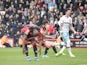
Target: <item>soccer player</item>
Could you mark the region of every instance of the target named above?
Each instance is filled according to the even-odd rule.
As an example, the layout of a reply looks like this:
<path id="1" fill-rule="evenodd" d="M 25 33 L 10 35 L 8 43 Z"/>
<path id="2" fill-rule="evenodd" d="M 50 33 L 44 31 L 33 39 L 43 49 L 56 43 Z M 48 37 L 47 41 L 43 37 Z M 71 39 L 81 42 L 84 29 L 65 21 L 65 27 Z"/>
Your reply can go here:
<path id="1" fill-rule="evenodd" d="M 48 38 L 53 37 L 54 31 L 54 26 L 53 25 L 48 23 L 48 21 L 44 21 L 42 24 L 40 31 L 44 36 L 46 40 L 46 38 Z M 47 54 L 50 47 L 51 47 L 56 55 L 57 51 L 55 45 L 51 45 L 53 44 L 53 42 L 45 40 L 45 48 L 46 46 L 43 57 L 46 58 L 50 57 L 47 55 Z M 55 37 L 56 37 L 56 36 L 55 35 Z"/>
<path id="2" fill-rule="evenodd" d="M 69 55 L 71 56 L 69 57 L 75 57 L 74 53 L 73 55 L 71 51 L 71 47 L 70 42 L 71 44 L 69 37 L 69 32 L 70 28 L 75 34 L 77 33 L 74 29 L 73 25 L 72 24 L 72 18 L 70 16 L 71 10 L 70 9 L 66 9 L 66 11 L 65 15 L 63 15 L 60 19 L 58 23 L 60 27 L 60 36 L 62 37 L 63 41 L 65 44 L 66 45 L 62 47 L 62 49 L 55 55 L 57 56 L 61 54 L 62 54 L 66 47 L 67 47 Z"/>
<path id="3" fill-rule="evenodd" d="M 37 39 L 40 34 L 39 31 L 39 27 L 33 24 L 29 24 L 31 25 L 26 25 L 25 27 L 21 29 L 22 38 L 23 40 L 23 44 L 22 49 L 23 47 L 23 53 L 25 54 L 28 61 L 31 61 L 31 57 L 28 55 L 28 49 L 27 45 L 32 44 L 33 44 L 33 50 L 35 55 L 35 59 L 34 57 L 35 61 L 39 61 L 38 55 L 37 52 L 37 48 L 36 44 L 38 40 Z"/>

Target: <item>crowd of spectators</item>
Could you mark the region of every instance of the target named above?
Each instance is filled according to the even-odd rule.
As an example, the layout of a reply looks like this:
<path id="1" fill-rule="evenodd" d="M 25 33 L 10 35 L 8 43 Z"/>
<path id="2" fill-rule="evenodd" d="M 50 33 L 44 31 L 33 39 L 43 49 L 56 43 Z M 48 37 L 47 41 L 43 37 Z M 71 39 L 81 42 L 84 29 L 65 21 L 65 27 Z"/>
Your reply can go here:
<path id="1" fill-rule="evenodd" d="M 20 29 L 28 23 L 32 22 L 33 23 L 38 25 L 39 26 L 41 25 L 44 20 L 46 20 L 54 24 L 57 24 L 58 21 L 61 16 L 65 14 L 65 12 L 66 8 L 70 8 L 72 11 L 71 15 L 73 22 L 73 24 L 75 28 L 78 32 L 81 32 L 84 27 L 87 23 L 87 0 L 0 0 L 0 10 L 2 10 L 6 12 L 5 15 L 0 15 L 0 37 L 1 37 L 5 34 L 6 34 L 10 37 L 15 39 L 15 43 L 16 42 L 20 35 Z"/>

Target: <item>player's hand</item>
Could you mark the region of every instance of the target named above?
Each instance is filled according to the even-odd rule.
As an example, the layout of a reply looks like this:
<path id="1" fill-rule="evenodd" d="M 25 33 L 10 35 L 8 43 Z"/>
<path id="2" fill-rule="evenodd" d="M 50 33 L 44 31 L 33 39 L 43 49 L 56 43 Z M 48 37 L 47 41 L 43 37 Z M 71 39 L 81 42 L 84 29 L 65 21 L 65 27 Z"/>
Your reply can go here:
<path id="1" fill-rule="evenodd" d="M 84 33 L 80 33 L 81 37 L 83 34 Z"/>
<path id="2" fill-rule="evenodd" d="M 74 32 L 75 35 L 79 35 L 79 32 Z"/>

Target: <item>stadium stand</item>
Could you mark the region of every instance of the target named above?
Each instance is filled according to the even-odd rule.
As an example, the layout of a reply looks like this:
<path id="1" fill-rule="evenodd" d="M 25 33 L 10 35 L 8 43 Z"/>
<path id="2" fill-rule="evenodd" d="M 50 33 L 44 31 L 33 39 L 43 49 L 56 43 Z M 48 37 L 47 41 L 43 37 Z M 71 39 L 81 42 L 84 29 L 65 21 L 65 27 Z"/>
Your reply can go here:
<path id="1" fill-rule="evenodd" d="M 84 27 L 85 25 L 86 27 L 87 21 L 87 0 L 0 0 L 0 38 L 5 34 L 7 34 L 9 38 L 14 38 L 14 46 L 16 46 L 18 39 L 20 36 L 20 29 L 28 23 L 32 22 L 33 23 L 38 25 L 39 26 L 41 25 L 44 20 L 48 20 L 48 21 L 53 23 L 56 27 L 55 27 L 58 32 L 58 30 L 57 23 L 60 17 L 65 14 L 65 12 L 66 8 L 70 8 L 72 11 L 71 15 L 73 22 L 73 24 L 75 28 L 78 32 L 82 32 L 82 31 Z M 5 14 L 1 12 L 2 11 L 6 12 L 5 13 Z M 70 30 L 71 35 L 73 35 L 73 34 Z M 73 41 L 75 41 L 74 39 Z"/>

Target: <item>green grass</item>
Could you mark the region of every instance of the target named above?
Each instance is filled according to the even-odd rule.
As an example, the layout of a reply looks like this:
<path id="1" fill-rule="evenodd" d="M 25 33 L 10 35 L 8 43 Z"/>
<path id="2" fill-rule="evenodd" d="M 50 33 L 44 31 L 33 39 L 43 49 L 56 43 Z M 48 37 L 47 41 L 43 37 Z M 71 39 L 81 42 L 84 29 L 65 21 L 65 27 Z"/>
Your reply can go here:
<path id="1" fill-rule="evenodd" d="M 72 51 L 76 56 L 75 58 L 72 58 L 68 55 L 67 50 L 65 50 L 66 56 L 62 56 L 56 57 L 55 56 L 52 50 L 53 49 L 50 49 L 48 55 L 51 57 L 49 58 L 42 58 L 43 52 L 45 50 L 42 50 L 42 55 L 39 56 L 40 60 L 39 62 L 34 61 L 34 57 L 32 49 L 29 50 L 30 56 L 32 57 L 32 61 L 30 62 L 27 61 L 26 58 L 22 53 L 22 49 L 20 48 L 0 48 L 0 65 L 87 65 L 87 49 L 85 48 L 86 49 L 77 48 L 73 48 Z"/>

